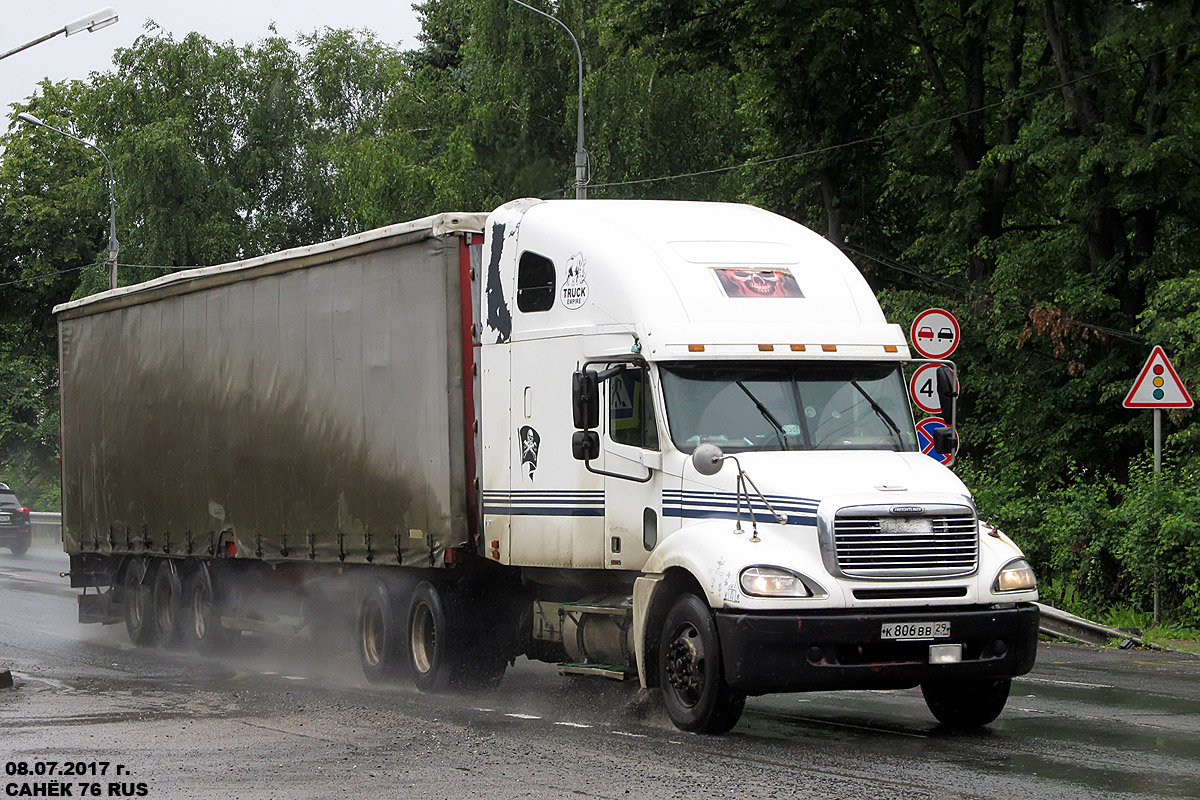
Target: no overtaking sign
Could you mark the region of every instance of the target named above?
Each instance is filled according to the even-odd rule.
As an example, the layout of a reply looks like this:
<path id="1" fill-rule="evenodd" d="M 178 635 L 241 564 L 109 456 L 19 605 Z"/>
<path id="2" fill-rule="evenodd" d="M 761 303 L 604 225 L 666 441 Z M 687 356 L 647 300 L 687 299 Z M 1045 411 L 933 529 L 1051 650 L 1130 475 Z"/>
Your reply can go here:
<path id="1" fill-rule="evenodd" d="M 910 340 L 914 349 L 924 357 L 931 359 L 946 359 L 957 347 L 961 336 L 958 321 L 951 312 L 938 308 L 930 308 L 918 314 L 910 329 Z"/>

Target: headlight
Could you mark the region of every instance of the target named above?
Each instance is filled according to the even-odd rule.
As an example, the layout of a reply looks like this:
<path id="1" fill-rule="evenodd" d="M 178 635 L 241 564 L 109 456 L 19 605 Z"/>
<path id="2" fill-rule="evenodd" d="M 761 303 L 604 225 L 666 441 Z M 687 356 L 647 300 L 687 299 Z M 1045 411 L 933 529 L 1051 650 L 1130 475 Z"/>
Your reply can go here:
<path id="1" fill-rule="evenodd" d="M 1009 562 L 999 571 L 992 587 L 992 591 L 996 593 L 1004 592 L 1027 591 L 1036 589 L 1037 581 L 1031 566 L 1023 559 L 1016 559 Z"/>
<path id="2" fill-rule="evenodd" d="M 765 597 L 811 597 L 812 593 L 800 576 L 783 568 L 767 566 L 751 566 L 742 571 L 740 581 L 742 589 L 747 595 Z"/>

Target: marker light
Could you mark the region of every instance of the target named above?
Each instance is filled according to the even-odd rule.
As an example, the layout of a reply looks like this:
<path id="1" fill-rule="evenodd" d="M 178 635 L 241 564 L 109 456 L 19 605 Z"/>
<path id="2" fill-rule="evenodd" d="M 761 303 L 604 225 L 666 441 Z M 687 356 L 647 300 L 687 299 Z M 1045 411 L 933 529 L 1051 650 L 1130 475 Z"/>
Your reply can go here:
<path id="1" fill-rule="evenodd" d="M 763 597 L 811 597 L 812 593 L 799 576 L 782 568 L 767 566 L 752 566 L 742 571 L 740 581 L 742 589 L 747 595 Z"/>
<path id="2" fill-rule="evenodd" d="M 1023 559 L 1015 559 L 1006 564 L 999 572 L 992 587 L 992 591 L 997 593 L 1004 592 L 1027 591 L 1037 589 L 1037 583 L 1035 575 L 1030 565 Z"/>

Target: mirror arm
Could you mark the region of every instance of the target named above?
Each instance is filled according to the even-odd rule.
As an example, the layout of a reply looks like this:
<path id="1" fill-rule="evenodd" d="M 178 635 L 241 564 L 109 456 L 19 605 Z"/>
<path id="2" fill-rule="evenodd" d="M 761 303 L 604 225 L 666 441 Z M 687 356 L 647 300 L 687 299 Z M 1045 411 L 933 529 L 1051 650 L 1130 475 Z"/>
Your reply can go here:
<path id="1" fill-rule="evenodd" d="M 590 459 L 584 461 L 586 470 L 594 474 L 625 480 L 641 483 L 646 483 L 650 481 L 653 475 L 653 469 L 647 467 L 647 475 L 644 477 L 639 477 L 626 475 L 593 468 Z"/>
<path id="2" fill-rule="evenodd" d="M 595 371 L 588 370 L 588 366 L 594 363 L 611 363 L 612 359 L 589 359 L 580 366 L 581 370 L 590 371 L 595 377 L 597 388 L 604 382 L 621 373 L 632 364 L 644 363 L 644 358 L 625 356 L 625 363 L 619 363 L 603 370 Z M 591 473 L 608 477 L 642 483 L 648 483 L 653 478 L 653 469 L 648 467 L 646 476 L 640 477 L 621 474 L 598 469 L 591 466 L 592 459 L 584 459 L 585 467 Z"/>

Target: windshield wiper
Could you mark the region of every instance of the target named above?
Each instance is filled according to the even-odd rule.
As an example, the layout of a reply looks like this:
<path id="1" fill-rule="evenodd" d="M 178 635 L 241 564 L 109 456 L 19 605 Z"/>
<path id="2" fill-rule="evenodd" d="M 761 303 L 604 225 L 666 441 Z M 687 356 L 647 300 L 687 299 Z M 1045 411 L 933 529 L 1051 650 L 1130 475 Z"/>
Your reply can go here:
<path id="1" fill-rule="evenodd" d="M 897 425 L 882 407 L 861 387 L 857 381 L 851 380 L 850 383 L 863 397 L 870 405 L 873 410 L 895 433 L 898 446 L 903 447 L 903 437 Z"/>
<path id="2" fill-rule="evenodd" d="M 734 382 L 749 397 L 763 417 L 775 428 L 777 437 L 783 450 L 789 450 L 786 441 L 786 433 L 784 427 L 777 419 L 740 380 Z"/>

